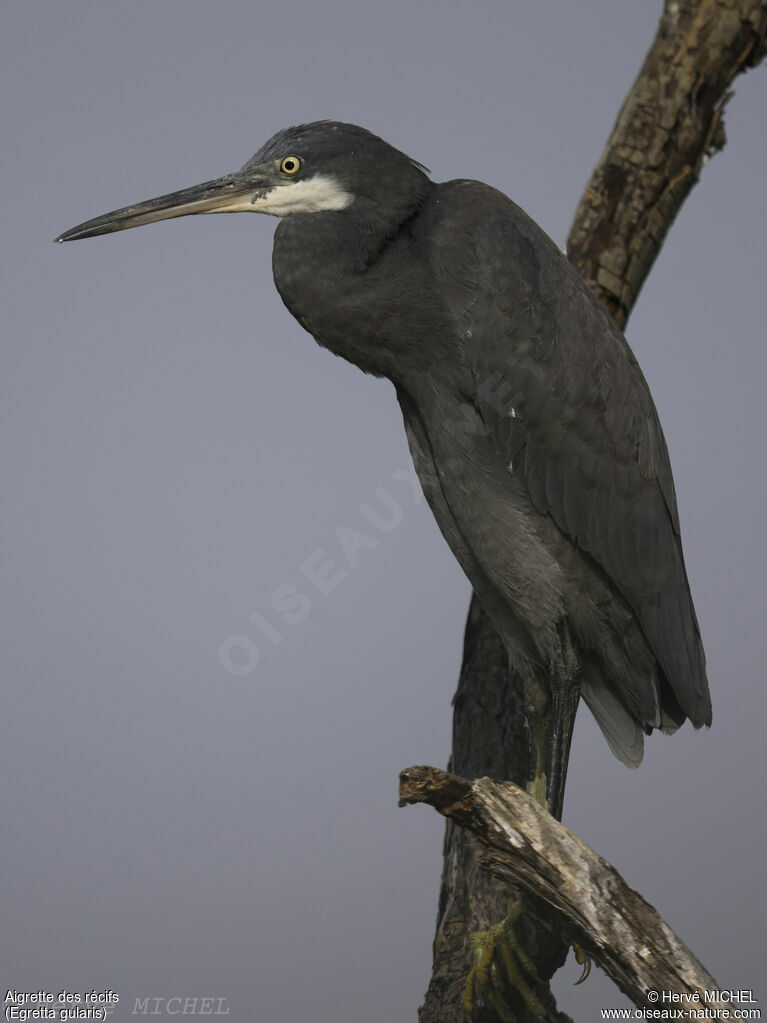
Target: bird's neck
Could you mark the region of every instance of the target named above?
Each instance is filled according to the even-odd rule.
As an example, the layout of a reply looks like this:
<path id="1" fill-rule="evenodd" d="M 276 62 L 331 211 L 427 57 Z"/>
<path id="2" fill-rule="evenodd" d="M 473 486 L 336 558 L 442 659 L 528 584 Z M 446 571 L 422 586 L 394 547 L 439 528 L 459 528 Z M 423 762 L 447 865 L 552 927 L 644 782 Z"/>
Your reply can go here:
<path id="1" fill-rule="evenodd" d="M 372 374 L 387 376 L 400 384 L 398 377 L 417 357 L 400 311 L 427 302 L 428 282 L 427 260 L 421 248 L 417 227 L 418 213 L 431 184 L 426 178 L 423 193 L 383 208 L 355 200 L 354 206 L 344 211 L 291 216 L 283 220 L 276 231 L 273 255 L 274 278 L 278 291 L 289 310 L 320 344 Z"/>

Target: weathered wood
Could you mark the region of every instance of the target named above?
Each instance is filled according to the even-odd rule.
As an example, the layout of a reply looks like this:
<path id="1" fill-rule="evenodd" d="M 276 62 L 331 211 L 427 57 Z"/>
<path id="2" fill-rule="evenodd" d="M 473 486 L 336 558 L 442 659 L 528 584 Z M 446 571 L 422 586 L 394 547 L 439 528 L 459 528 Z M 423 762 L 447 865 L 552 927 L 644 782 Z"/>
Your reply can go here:
<path id="1" fill-rule="evenodd" d="M 568 255 L 623 327 L 668 231 L 708 157 L 724 145 L 723 111 L 735 76 L 763 59 L 767 46 L 767 0 L 668 0 L 652 47 L 624 105 L 576 213 L 568 241 Z M 502 644 L 474 596 L 467 619 L 462 669 L 455 704 L 451 770 L 465 777 L 489 776 L 524 783 L 526 767 L 521 681 L 510 672 Z M 471 964 L 469 934 L 503 918 L 508 905 L 508 886 L 481 869 L 472 836 L 447 820 L 432 979 L 419 1015 L 420 1023 L 463 1023 L 461 988 Z M 550 921 L 544 921 L 534 903 L 525 906 L 523 940 L 543 979 L 548 980 L 563 961 L 568 948 Z M 550 997 L 545 1001 L 549 1023 L 565 1020 Z M 541 1023 L 521 1005 L 515 1007 L 519 1023 Z"/>
<path id="2" fill-rule="evenodd" d="M 624 326 L 672 223 L 709 157 L 725 146 L 724 109 L 733 92 L 728 91 L 735 76 L 760 62 L 767 51 L 767 2 L 763 0 L 667 0 L 655 40 L 620 112 L 610 138 L 579 203 L 567 243 L 567 253 L 620 326 Z"/>
<path id="3" fill-rule="evenodd" d="M 587 950 L 636 1006 L 663 1008 L 646 997 L 649 990 L 674 993 L 684 1000 L 674 1003 L 674 1008 L 724 1008 L 718 1002 L 706 1003 L 706 993 L 719 990 L 718 984 L 648 902 L 625 882 L 619 873 L 576 835 L 546 812 L 529 794 L 513 784 L 484 778 L 471 782 L 432 767 L 413 767 L 400 774 L 400 804 L 427 803 L 476 836 L 479 864 L 499 879 L 517 886 L 546 903 L 556 916 L 560 932 Z"/>

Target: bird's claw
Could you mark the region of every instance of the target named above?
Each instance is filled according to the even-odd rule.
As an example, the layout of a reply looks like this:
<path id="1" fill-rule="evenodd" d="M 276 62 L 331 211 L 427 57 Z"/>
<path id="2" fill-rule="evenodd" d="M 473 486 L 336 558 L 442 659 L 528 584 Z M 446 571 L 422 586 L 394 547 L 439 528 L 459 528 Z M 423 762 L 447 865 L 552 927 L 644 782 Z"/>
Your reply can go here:
<path id="1" fill-rule="evenodd" d="M 485 931 L 472 933 L 471 942 L 475 957 L 475 964 L 465 982 L 463 1006 L 468 1018 L 472 1018 L 475 997 L 479 996 L 489 1004 L 503 1023 L 516 1023 L 516 1018 L 502 993 L 505 988 L 510 987 L 518 993 L 532 1014 L 544 1016 L 546 1010 L 528 981 L 539 984 L 540 978 L 533 963 L 516 937 L 516 924 L 521 911 L 518 901 L 504 920 Z"/>
<path id="2" fill-rule="evenodd" d="M 572 946 L 575 958 L 577 963 L 583 966 L 583 970 L 579 979 L 575 982 L 574 986 L 578 986 L 587 979 L 591 971 L 592 963 L 592 959 L 579 944 L 573 942 Z"/>

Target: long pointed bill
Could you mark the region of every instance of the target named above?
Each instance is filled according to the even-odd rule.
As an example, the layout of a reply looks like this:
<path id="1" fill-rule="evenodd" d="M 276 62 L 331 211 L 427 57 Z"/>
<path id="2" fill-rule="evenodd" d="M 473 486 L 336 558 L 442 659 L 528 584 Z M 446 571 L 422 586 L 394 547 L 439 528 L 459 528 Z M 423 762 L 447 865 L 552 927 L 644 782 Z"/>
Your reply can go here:
<path id="1" fill-rule="evenodd" d="M 54 241 L 61 242 L 90 237 L 123 230 L 162 220 L 196 214 L 253 211 L 258 211 L 255 201 L 263 195 L 263 188 L 251 178 L 246 182 L 240 174 L 230 175 L 114 211 L 79 225 L 63 233 Z"/>

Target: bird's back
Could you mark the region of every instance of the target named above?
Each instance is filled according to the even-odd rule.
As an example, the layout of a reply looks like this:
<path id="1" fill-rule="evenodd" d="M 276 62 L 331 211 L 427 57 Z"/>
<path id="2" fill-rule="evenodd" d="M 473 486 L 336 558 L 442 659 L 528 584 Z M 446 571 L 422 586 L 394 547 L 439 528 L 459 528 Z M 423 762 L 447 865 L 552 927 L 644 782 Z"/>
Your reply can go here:
<path id="1" fill-rule="evenodd" d="M 539 515 L 552 522 L 578 558 L 566 571 L 602 581 L 638 624 L 657 665 L 652 677 L 637 666 L 638 677 L 626 681 L 607 678 L 611 657 L 594 650 L 583 651 L 584 668 L 591 661 L 597 705 L 600 688 L 610 690 L 602 702 L 620 698 L 640 726 L 675 729 L 687 715 L 696 726 L 711 723 L 711 710 L 703 651 L 683 559 L 674 487 L 665 439 L 646 381 L 625 339 L 580 276 L 544 232 L 522 210 L 496 190 L 476 182 L 456 181 L 437 186 L 418 220 L 436 292 L 443 296 L 456 334 L 461 339 L 471 392 L 464 399 L 474 408 L 496 457 L 499 487 L 513 481 Z M 603 647 L 630 646 L 626 637 L 609 635 L 616 623 L 604 621 L 600 636 Z M 433 421 L 426 427 L 433 435 L 440 427 Z M 577 588 L 578 577 L 567 584 Z"/>

